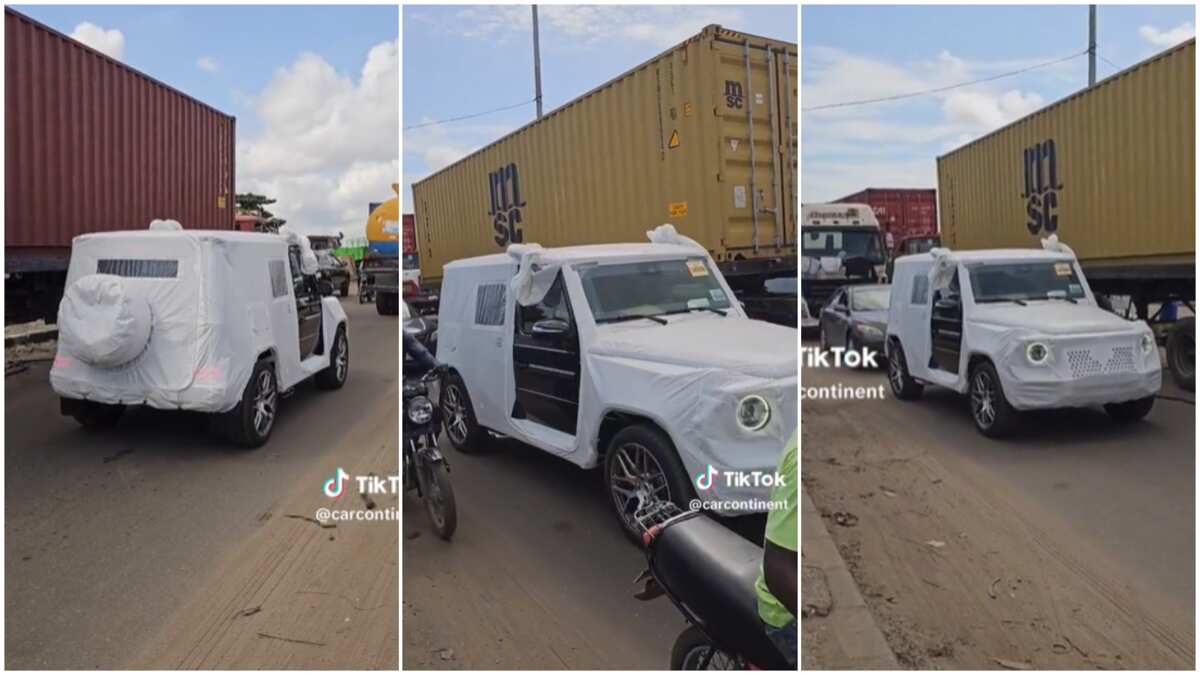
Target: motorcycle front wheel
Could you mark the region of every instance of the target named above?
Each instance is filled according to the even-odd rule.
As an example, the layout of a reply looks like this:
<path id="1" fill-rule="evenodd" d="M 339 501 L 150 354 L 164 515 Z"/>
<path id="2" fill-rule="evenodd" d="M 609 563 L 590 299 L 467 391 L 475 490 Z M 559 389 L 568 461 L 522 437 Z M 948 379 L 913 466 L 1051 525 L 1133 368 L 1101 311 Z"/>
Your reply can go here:
<path id="1" fill-rule="evenodd" d="M 449 469 L 443 461 L 438 463 L 424 466 L 425 478 L 423 497 L 427 513 L 438 536 L 445 540 L 449 541 L 457 528 L 457 519 L 456 504 L 452 486 L 449 477 Z"/>
<path id="2" fill-rule="evenodd" d="M 744 669 L 738 658 L 717 649 L 703 632 L 694 625 L 689 625 L 677 638 L 672 649 L 670 670 L 740 670 Z"/>

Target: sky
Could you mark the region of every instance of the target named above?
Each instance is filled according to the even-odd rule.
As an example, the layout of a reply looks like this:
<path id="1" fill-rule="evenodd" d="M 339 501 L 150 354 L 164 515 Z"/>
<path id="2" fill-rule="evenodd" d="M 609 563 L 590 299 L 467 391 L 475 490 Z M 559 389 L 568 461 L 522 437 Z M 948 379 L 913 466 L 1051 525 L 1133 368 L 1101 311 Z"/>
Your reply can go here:
<path id="1" fill-rule="evenodd" d="M 950 6 L 906 7 L 805 6 L 801 12 L 801 108 L 909 93 L 981 79 L 1058 59 L 1088 48 L 1088 11 L 1085 5 L 1071 6 L 958 7 Z M 801 121 L 801 201 L 829 202 L 866 188 L 936 188 L 936 157 L 1039 109 L 1087 86 L 1087 55 L 1063 63 L 986 83 L 933 95 L 884 103 L 804 112 Z M 1097 81 L 1195 35 L 1195 8 L 1191 6 L 1099 6 L 1097 13 Z"/>
<path id="2" fill-rule="evenodd" d="M 385 201 L 394 195 L 390 187 L 399 177 L 399 9 L 394 6 L 49 6 L 15 5 L 15 9 L 236 118 L 237 140 L 236 191 L 264 193 L 279 200 L 268 208 L 304 234 L 341 231 L 348 237 L 362 237 L 370 203 Z"/>
<path id="3" fill-rule="evenodd" d="M 534 95 L 531 14 L 529 5 L 487 6 L 405 6 L 403 10 L 403 123 L 405 127 L 490 110 L 531 100 Z M 551 110 L 669 49 L 709 24 L 792 42 L 797 38 L 797 12 L 795 6 L 623 6 L 619 5 L 585 6 L 539 5 L 539 26 L 544 113 Z M 402 209 L 410 211 L 412 183 L 535 119 L 535 106 L 531 104 L 461 122 L 404 130 Z"/>

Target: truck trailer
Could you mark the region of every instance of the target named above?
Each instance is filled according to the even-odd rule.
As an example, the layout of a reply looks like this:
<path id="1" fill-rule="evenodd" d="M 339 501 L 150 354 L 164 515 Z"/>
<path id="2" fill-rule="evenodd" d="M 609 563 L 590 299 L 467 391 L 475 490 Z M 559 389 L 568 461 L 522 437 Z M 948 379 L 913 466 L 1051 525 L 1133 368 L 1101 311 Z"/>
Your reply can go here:
<path id="1" fill-rule="evenodd" d="M 38 319 L 54 321 L 62 294 L 73 236 L 86 233 L 145 228 L 153 219 L 172 219 L 189 229 L 234 229 L 235 119 L 18 12 L 5 7 L 5 265 L 6 323 Z"/>
<path id="2" fill-rule="evenodd" d="M 1149 321 L 1167 347 L 1167 364 L 1180 386 L 1194 389 L 1195 205 L 1195 39 L 1188 40 L 936 159 L 942 242 L 951 249 L 1038 248 L 1041 239 L 1055 235 L 1074 250 L 1094 291 L 1108 297 L 1115 306 L 1126 305 L 1128 315 Z"/>
<path id="3" fill-rule="evenodd" d="M 443 265 L 454 260 L 504 251 L 511 243 L 537 243 L 547 247 L 646 241 L 646 232 L 666 222 L 706 247 L 736 290 L 757 294 L 768 278 L 796 275 L 797 197 L 797 45 L 711 26 L 676 46 L 412 185 L 422 284 L 440 286 Z"/>

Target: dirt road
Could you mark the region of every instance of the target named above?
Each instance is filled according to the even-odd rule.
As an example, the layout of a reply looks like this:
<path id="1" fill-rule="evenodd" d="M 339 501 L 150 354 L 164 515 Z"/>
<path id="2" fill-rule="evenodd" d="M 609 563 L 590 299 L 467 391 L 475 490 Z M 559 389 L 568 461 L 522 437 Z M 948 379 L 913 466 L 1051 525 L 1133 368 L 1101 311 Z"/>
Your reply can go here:
<path id="1" fill-rule="evenodd" d="M 666 597 L 645 603 L 632 597 L 635 577 L 644 569 L 644 557 L 619 531 L 597 472 L 586 472 L 534 448 L 510 441 L 495 441 L 493 450 L 468 457 L 452 449 L 443 436 L 442 446 L 450 461 L 459 514 L 458 531 L 450 544 L 434 537 L 420 503 L 413 495 L 405 495 L 403 519 L 403 661 L 405 669 L 666 669 L 672 643 L 686 624 Z M 752 518 L 734 524 L 749 527 Z"/>
<path id="2" fill-rule="evenodd" d="M 302 496 L 320 496 L 320 480 L 339 466 L 395 473 L 395 463 L 385 464 L 378 444 L 346 445 L 348 430 L 395 423 L 398 355 L 398 321 L 350 298 L 343 302 L 351 321 L 351 374 L 345 389 L 325 393 L 306 383 L 281 404 L 278 424 L 268 446 L 249 452 L 233 448 L 208 430 L 202 416 L 146 410 L 131 411 L 113 431 L 87 434 L 71 419 L 61 417 L 43 364 L 6 379 L 6 665 L 10 668 L 120 668 L 132 662 L 156 661 L 150 645 L 163 627 L 196 624 L 179 618 L 201 598 L 248 599 L 246 576 L 228 573 L 230 560 L 262 561 L 261 554 L 272 547 L 292 570 L 258 568 L 261 580 L 289 589 L 322 591 L 332 580 L 318 569 L 322 561 L 358 559 L 354 547 L 369 546 L 377 559 L 342 580 L 363 598 L 387 597 L 387 580 L 396 574 L 394 527 L 390 547 L 342 527 L 344 548 L 331 549 L 327 537 L 314 539 L 310 523 L 282 517 L 307 505 Z M 323 667 L 334 661 L 345 667 L 388 667 L 399 658 L 376 640 L 369 652 L 361 643 L 341 661 L 298 651 L 306 645 L 291 643 L 255 650 L 230 640 L 209 642 L 219 648 L 208 658 L 187 662 L 211 665 L 220 653 L 238 663 L 274 667 Z M 341 601 L 314 593 L 302 595 L 308 612 L 337 611 L 339 621 L 355 614 L 333 609 Z M 275 621 L 274 608 L 266 603 L 254 621 Z M 309 640 L 343 646 L 349 637 Z M 375 622 L 397 639 L 393 623 Z M 388 529 L 381 522 L 361 526 Z M 298 585 L 302 576 L 312 585 Z"/>
<path id="3" fill-rule="evenodd" d="M 996 668 L 1022 665 L 1040 668 L 1193 668 L 1194 660 L 1194 405 L 1161 399 L 1146 422 L 1128 428 L 1115 425 L 1099 410 L 1074 410 L 1028 416 L 1020 435 L 1007 441 L 989 441 L 973 430 L 963 397 L 929 389 L 921 402 L 882 401 L 802 401 L 802 477 L 890 645 L 905 666 L 921 668 Z M 884 373 L 806 368 L 801 375 L 804 388 L 841 383 L 865 387 L 885 382 Z"/>

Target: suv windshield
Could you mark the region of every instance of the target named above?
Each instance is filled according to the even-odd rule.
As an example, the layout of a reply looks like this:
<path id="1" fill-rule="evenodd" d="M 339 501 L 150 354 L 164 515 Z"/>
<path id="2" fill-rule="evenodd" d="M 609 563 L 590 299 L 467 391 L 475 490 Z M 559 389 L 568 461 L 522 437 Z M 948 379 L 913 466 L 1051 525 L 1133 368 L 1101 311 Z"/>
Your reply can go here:
<path id="1" fill-rule="evenodd" d="M 672 260 L 586 266 L 578 270 L 587 301 L 596 322 L 608 322 L 643 316 L 686 312 L 690 310 L 711 308 L 724 311 L 730 307 L 730 300 L 713 274 L 704 257 Z"/>
<path id="2" fill-rule="evenodd" d="M 1079 299 L 1087 297 L 1084 286 L 1076 274 L 1074 265 L 1069 261 L 1040 262 L 1014 263 L 982 263 L 968 267 L 974 299 L 976 303 L 1053 299 L 1051 298 Z"/>
<path id="3" fill-rule="evenodd" d="M 889 308 L 890 295 L 890 287 L 880 287 L 878 288 L 869 288 L 857 289 L 852 292 L 852 309 L 860 311 L 881 310 L 885 310 Z"/>
<path id="4" fill-rule="evenodd" d="M 839 227 L 824 228 L 813 226 L 803 226 L 802 231 L 802 255 L 808 257 L 865 258 L 876 264 L 885 263 L 880 233 L 876 230 L 851 229 Z"/>

